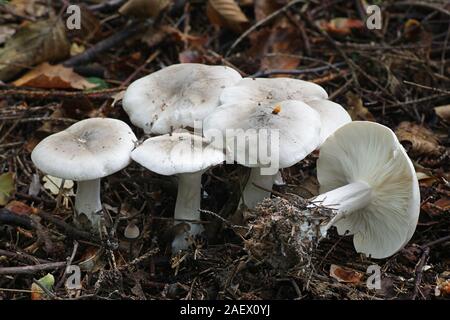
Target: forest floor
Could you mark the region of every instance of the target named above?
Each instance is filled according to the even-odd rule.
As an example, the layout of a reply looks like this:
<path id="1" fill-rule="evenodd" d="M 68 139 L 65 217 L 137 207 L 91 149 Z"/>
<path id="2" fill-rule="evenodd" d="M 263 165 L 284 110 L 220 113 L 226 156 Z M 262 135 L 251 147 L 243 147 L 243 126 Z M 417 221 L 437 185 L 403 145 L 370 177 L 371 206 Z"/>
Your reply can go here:
<path id="1" fill-rule="evenodd" d="M 139 1 L 134 1 L 136 8 L 118 10 L 125 1 L 69 1 L 81 6 L 81 28 L 70 30 L 65 26 L 73 11 L 67 12 L 68 1 L 0 1 L 0 299 L 252 299 L 447 299 L 450 295 L 450 5 L 447 1 L 376 1 L 382 16 L 381 29 L 367 29 L 366 1 L 313 1 L 253 0 L 230 1 L 148 1 L 152 7 L 148 16 Z M 415 234 L 406 247 L 388 259 L 374 260 L 355 253 L 351 237 L 341 237 L 334 232 L 318 246 L 314 254 L 317 259 L 309 277 L 295 269 L 276 268 L 267 261 L 255 259 L 246 248 L 247 240 L 231 225 L 243 222 L 234 215 L 241 185 L 249 170 L 234 164 L 214 167 L 204 174 L 202 207 L 208 240 L 199 242 L 194 249 L 171 258 L 170 241 L 176 231 L 171 227 L 177 181 L 171 177 L 159 176 L 134 163 L 122 171 L 102 180 L 102 196 L 106 226 L 100 236 L 78 229 L 72 222 L 74 186 L 69 184 L 60 192 L 31 162 L 30 153 L 39 141 L 79 120 L 94 116 L 117 118 L 131 124 L 121 105 L 120 94 L 132 81 L 172 64 L 193 62 L 228 65 L 246 76 L 270 77 L 287 76 L 314 82 L 324 87 L 332 100 L 344 106 L 355 120 L 376 121 L 394 130 L 410 156 L 418 173 L 421 195 L 421 214 Z M 317 154 L 313 154 L 303 161 L 282 171 L 285 185 L 275 187 L 275 195 L 295 194 L 306 199 L 318 194 L 315 166 Z M 65 288 L 65 265 L 79 265 L 82 269 L 82 290 Z M 366 283 L 370 265 L 379 265 L 382 274 L 381 289 L 369 289 Z M 35 282 L 49 272 L 54 276 L 54 284 L 40 294 Z M 124 236 L 125 227 L 136 225 L 140 231 L 139 237 L 131 241 Z M 134 126 L 138 138 L 144 133 Z"/>

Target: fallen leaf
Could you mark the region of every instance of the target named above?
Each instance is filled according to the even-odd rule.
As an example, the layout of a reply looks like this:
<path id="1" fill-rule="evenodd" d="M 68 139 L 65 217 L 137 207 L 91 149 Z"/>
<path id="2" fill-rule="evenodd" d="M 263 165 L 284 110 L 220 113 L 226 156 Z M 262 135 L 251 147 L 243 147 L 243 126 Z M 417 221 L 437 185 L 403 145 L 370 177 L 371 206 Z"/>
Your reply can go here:
<path id="1" fill-rule="evenodd" d="M 359 30 L 365 28 L 363 21 L 358 19 L 344 18 L 335 18 L 329 21 L 321 20 L 317 22 L 319 28 L 329 33 L 343 36 L 344 35 L 349 35 L 354 30 Z"/>
<path id="2" fill-rule="evenodd" d="M 46 295 L 41 287 L 35 283 L 34 282 L 31 286 L 31 300 L 41 300 L 46 299 Z M 50 291 L 51 291 L 55 282 L 54 276 L 52 274 L 48 274 L 36 281 L 46 289 Z"/>
<path id="3" fill-rule="evenodd" d="M 373 121 L 374 122 L 376 121 L 375 118 L 369 110 L 365 107 L 364 106 L 361 98 L 357 95 L 352 92 L 348 92 L 346 95 L 347 103 L 347 110 L 353 120 Z"/>
<path id="4" fill-rule="evenodd" d="M 442 106 L 439 106 L 434 108 L 435 113 L 443 120 L 447 122 L 450 122 L 450 105 L 446 105 Z"/>
<path id="5" fill-rule="evenodd" d="M 440 274 L 438 278 L 437 276 L 435 292 L 435 296 L 440 296 L 449 297 L 450 295 L 450 271 L 447 271 Z"/>
<path id="6" fill-rule="evenodd" d="M 77 89 L 82 90 L 95 88 L 97 85 L 88 81 L 84 78 L 74 72 L 72 68 L 68 68 L 61 65 L 51 65 L 47 63 L 43 63 L 27 73 L 17 80 L 12 83 L 16 86 L 23 86 L 39 88 L 56 89 Z"/>
<path id="7" fill-rule="evenodd" d="M 248 19 L 242 11 L 237 3 L 233 0 L 208 0 L 207 7 L 207 15 L 211 23 L 220 26 L 225 27 L 239 33 L 242 32 L 244 25 L 248 23 Z"/>
<path id="8" fill-rule="evenodd" d="M 11 194 L 15 189 L 14 180 L 14 174 L 9 172 L 10 173 L 6 173 L 0 174 L 0 206 L 5 206 Z"/>
<path id="9" fill-rule="evenodd" d="M 10 202 L 4 207 L 6 208 L 10 211 L 18 215 L 26 215 L 35 214 L 39 211 L 37 210 L 39 209 L 31 207 L 24 203 L 19 201 L 14 200 Z"/>
<path id="10" fill-rule="evenodd" d="M 10 6 L 13 12 L 17 14 L 23 16 L 40 17 L 47 13 L 50 9 L 40 1 L 36 0 L 13 0 L 11 1 L 10 2 Z"/>
<path id="11" fill-rule="evenodd" d="M 437 156 L 441 154 L 443 149 L 439 144 L 438 140 L 432 131 L 428 129 L 423 126 L 409 122 L 405 121 L 400 123 L 400 124 L 395 132 L 399 140 L 408 150 L 417 155 L 430 155 Z"/>
<path id="12" fill-rule="evenodd" d="M 43 178 L 44 184 L 44 188 L 52 193 L 52 194 L 57 195 L 59 194 L 61 184 L 62 184 L 63 179 L 57 178 L 59 177 L 54 177 L 49 175 L 45 175 Z M 63 189 L 70 192 L 74 186 L 74 182 L 71 180 L 65 180 L 64 182 Z"/>
<path id="13" fill-rule="evenodd" d="M 66 37 L 65 30 L 65 26 L 59 18 L 58 20 L 45 20 L 27 24 L 16 32 L 6 43 L 4 47 L 0 49 L 0 81 L 6 81 L 11 80 L 26 68 L 45 62 L 50 62 L 60 60 L 68 56 L 70 49 L 70 44 Z"/>
<path id="14" fill-rule="evenodd" d="M 253 33 L 250 37 L 252 45 L 248 52 L 249 55 L 260 61 L 260 70 L 265 70 L 278 69 L 285 70 L 296 69 L 300 63 L 299 52 L 301 48 L 301 41 L 297 41 L 301 36 L 298 29 L 285 18 L 278 20 L 274 26 L 270 28 L 265 28 Z"/>
<path id="15" fill-rule="evenodd" d="M 0 45 L 2 45 L 8 39 L 16 32 L 16 29 L 11 27 L 7 25 L 3 25 L 1 26 L 0 27 Z"/>
<path id="16" fill-rule="evenodd" d="M 72 43 L 70 50 L 70 55 L 73 56 L 83 53 L 86 50 L 84 46 L 76 43 Z"/>
<path id="17" fill-rule="evenodd" d="M 171 1 L 169 0 L 128 0 L 123 6 L 119 8 L 119 13 L 126 16 L 130 16 L 142 18 L 153 18 L 157 17 L 160 13 L 170 5 Z"/>
<path id="18" fill-rule="evenodd" d="M 255 0 L 254 7 L 255 17 L 256 21 L 259 21 L 265 18 L 269 15 L 276 11 L 278 9 L 282 7 L 282 4 L 278 3 L 278 1 L 270 0 Z"/>
<path id="19" fill-rule="evenodd" d="M 341 267 L 337 265 L 332 264 L 330 267 L 330 276 L 334 278 L 340 282 L 347 283 L 352 283 L 356 284 L 360 282 L 363 276 L 363 273 L 350 269 Z"/>

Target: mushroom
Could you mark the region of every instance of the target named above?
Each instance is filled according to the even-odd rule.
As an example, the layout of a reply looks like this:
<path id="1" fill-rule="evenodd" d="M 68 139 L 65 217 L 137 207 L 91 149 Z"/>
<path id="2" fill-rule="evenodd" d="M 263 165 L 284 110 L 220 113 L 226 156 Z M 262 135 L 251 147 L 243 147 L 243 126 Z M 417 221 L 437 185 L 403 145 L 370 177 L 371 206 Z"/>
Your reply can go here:
<path id="1" fill-rule="evenodd" d="M 100 194 L 100 179 L 116 172 L 127 166 L 131 160 L 130 155 L 137 140 L 134 134 L 128 125 L 120 120 L 105 118 L 92 118 L 77 122 L 65 130 L 47 137 L 36 146 L 31 155 L 32 161 L 43 172 L 59 178 L 77 181 L 77 189 L 75 203 L 75 221 L 82 225 L 89 224 L 94 230 L 98 230 L 100 219 L 99 213 L 102 209 Z M 83 215 L 89 220 L 83 222 Z"/>
<path id="2" fill-rule="evenodd" d="M 202 225 L 198 223 L 200 219 L 201 185 L 201 178 L 203 173 L 210 167 L 223 162 L 225 157 L 222 149 L 217 149 L 207 142 L 207 140 L 199 136 L 184 132 L 176 132 L 174 133 L 150 138 L 146 140 L 133 151 L 131 155 L 132 159 L 153 172 L 163 175 L 177 175 L 179 180 L 178 183 L 178 191 L 174 214 L 175 224 L 186 222 L 190 228 L 186 231 L 176 236 L 172 244 L 172 252 L 175 253 L 188 247 L 189 242 L 187 238 L 189 235 L 194 236 L 200 234 L 204 229 Z"/>
<path id="3" fill-rule="evenodd" d="M 385 258 L 400 250 L 411 239 L 417 224 L 420 207 L 420 196 L 417 177 L 411 161 L 395 135 L 388 127 L 372 122 L 356 121 L 345 125 L 332 134 L 320 148 L 320 154 L 317 164 L 317 173 L 321 194 L 314 198 L 313 202 L 335 210 L 336 214 L 324 228 L 324 232 L 333 225 L 337 227 L 337 231 L 341 235 L 348 233 L 353 236 L 354 247 L 357 251 L 375 258 Z"/>
<path id="4" fill-rule="evenodd" d="M 255 102 L 247 100 L 243 102 L 226 104 L 219 107 L 211 115 L 204 119 L 204 136 L 216 143 L 225 144 L 227 151 L 227 162 L 231 160 L 248 167 L 252 167 L 249 179 L 243 191 L 241 202 L 251 209 L 258 203 L 269 195 L 279 168 L 289 167 L 301 160 L 318 147 L 321 142 L 320 134 L 321 130 L 321 122 L 319 113 L 314 110 L 302 101 L 290 100 L 262 106 Z M 225 142 L 220 139 L 221 135 L 226 137 Z"/>
<path id="5" fill-rule="evenodd" d="M 223 90 L 220 96 L 221 104 L 238 103 L 247 100 L 253 101 L 262 105 L 271 104 L 279 101 L 290 100 L 299 100 L 307 103 L 310 101 L 321 99 L 328 99 L 328 95 L 322 87 L 314 83 L 297 79 L 285 78 L 244 78 L 236 84 L 228 87 Z"/>
<path id="6" fill-rule="evenodd" d="M 193 127 L 194 121 L 201 120 L 219 106 L 219 96 L 223 89 L 238 82 L 242 78 L 238 72 L 231 68 L 224 66 L 212 66 L 186 63 L 172 65 L 133 82 L 127 89 L 123 99 L 123 107 L 133 124 L 143 129 L 146 133 L 163 134 L 169 133 L 174 129 L 186 127 Z"/>

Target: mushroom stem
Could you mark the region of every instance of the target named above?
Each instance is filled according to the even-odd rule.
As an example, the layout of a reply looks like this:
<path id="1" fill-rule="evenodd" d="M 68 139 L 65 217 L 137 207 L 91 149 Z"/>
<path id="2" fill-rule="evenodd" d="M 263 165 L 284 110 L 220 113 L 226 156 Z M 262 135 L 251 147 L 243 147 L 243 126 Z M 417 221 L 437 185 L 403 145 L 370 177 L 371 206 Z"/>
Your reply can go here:
<path id="1" fill-rule="evenodd" d="M 201 188 L 201 178 L 204 171 L 198 171 L 200 172 L 178 174 L 179 181 L 178 184 L 178 191 L 174 214 L 175 224 L 183 223 L 185 219 L 191 228 L 187 233 L 191 235 L 199 235 L 204 229 L 202 225 L 198 223 L 190 222 L 188 221 L 200 221 Z M 187 248 L 188 242 L 185 240 L 187 235 L 184 233 L 177 236 L 172 244 L 172 251 L 176 252 Z"/>
<path id="2" fill-rule="evenodd" d="M 267 191 L 272 189 L 277 173 L 273 175 L 261 175 L 261 168 L 256 167 L 251 169 L 250 176 L 244 189 L 242 195 L 241 200 L 239 206 L 243 203 L 249 208 L 253 208 L 264 199 L 270 197 L 271 192 Z"/>
<path id="3" fill-rule="evenodd" d="M 94 230 L 97 230 L 99 225 L 101 215 L 96 213 L 102 210 L 102 207 L 100 197 L 100 179 L 93 179 L 95 180 L 77 181 L 77 189 L 75 201 L 76 216 L 77 222 L 83 224 L 80 220 L 80 215 L 84 214 L 90 222 L 91 226 Z"/>
<path id="4" fill-rule="evenodd" d="M 319 195 L 311 201 L 316 205 L 320 205 L 335 210 L 336 214 L 324 228 L 326 232 L 334 223 L 343 218 L 349 213 L 359 210 L 369 205 L 372 198 L 372 188 L 365 182 L 361 181 L 357 181 Z"/>

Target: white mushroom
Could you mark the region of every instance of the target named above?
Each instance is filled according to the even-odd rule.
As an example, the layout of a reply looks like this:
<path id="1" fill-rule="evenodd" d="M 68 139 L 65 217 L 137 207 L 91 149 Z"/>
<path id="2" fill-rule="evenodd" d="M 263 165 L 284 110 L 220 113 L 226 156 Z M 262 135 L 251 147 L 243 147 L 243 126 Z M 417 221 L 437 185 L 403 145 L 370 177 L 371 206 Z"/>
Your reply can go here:
<path id="1" fill-rule="evenodd" d="M 227 159 L 252 168 L 250 177 L 243 191 L 242 199 L 246 206 L 252 208 L 263 199 L 269 196 L 279 168 L 289 167 L 301 160 L 318 147 L 321 141 L 320 137 L 321 123 L 319 114 L 305 103 L 296 100 L 284 101 L 275 104 L 260 106 L 257 102 L 248 101 L 223 105 L 204 120 L 204 136 L 216 143 L 223 143 L 220 137 L 225 135 L 225 142 L 228 154 L 227 158 L 231 153 L 231 159 Z"/>
<path id="2" fill-rule="evenodd" d="M 319 204 L 336 210 L 336 215 L 324 229 L 326 230 L 332 225 L 336 226 L 339 234 L 349 233 L 353 235 L 354 246 L 356 250 L 374 258 L 385 258 L 400 250 L 411 238 L 416 227 L 420 208 L 420 196 L 417 178 L 411 161 L 394 134 L 389 128 L 373 122 L 355 121 L 343 126 L 327 139 L 320 149 L 320 154 L 317 164 L 318 179 L 322 193 L 313 200 Z"/>
<path id="3" fill-rule="evenodd" d="M 102 210 L 100 195 L 100 179 L 116 172 L 127 166 L 131 162 L 130 154 L 134 147 L 137 140 L 134 134 L 128 125 L 120 120 L 104 118 L 92 118 L 77 122 L 65 130 L 47 137 L 36 146 L 31 155 L 32 161 L 43 172 L 60 178 L 73 180 L 78 182 L 75 204 L 76 216 L 76 221 L 82 224 L 81 215 L 86 216 L 94 230 L 98 230 L 100 215 L 96 214 Z"/>
<path id="4" fill-rule="evenodd" d="M 166 135 L 149 138 L 132 152 L 132 159 L 153 172 L 164 175 L 178 175 L 179 180 L 178 185 L 178 191 L 175 208 L 174 216 L 176 224 L 187 222 L 190 227 L 189 231 L 177 236 L 172 244 L 172 252 L 174 253 L 187 248 L 189 241 L 186 239 L 188 235 L 194 236 L 199 234 L 204 230 L 202 225 L 197 223 L 200 219 L 201 183 L 202 174 L 210 167 L 223 162 L 225 157 L 222 149 L 218 149 L 209 144 L 204 138 L 188 133 L 180 133 L 176 132 L 171 135 Z"/>
<path id="5" fill-rule="evenodd" d="M 153 73 L 134 82 L 127 89 L 123 99 L 123 107 L 129 116 L 132 123 L 141 128 L 147 133 L 162 134 L 170 133 L 174 129 L 194 126 L 194 121 L 201 120 L 219 106 L 219 96 L 223 89 L 236 83 L 242 79 L 239 73 L 233 69 L 225 66 L 213 66 L 198 64 L 175 64 Z"/>
<path id="6" fill-rule="evenodd" d="M 314 100 L 328 98 L 326 91 L 320 86 L 311 82 L 296 79 L 286 78 L 245 78 L 233 86 L 228 87 L 224 89 L 220 97 L 222 104 L 235 103 L 239 103 L 246 100 L 254 101 L 262 105 L 271 104 L 285 100 L 299 100 L 307 103 Z"/>

